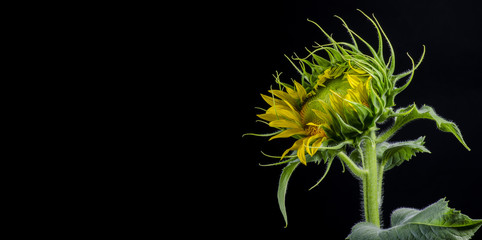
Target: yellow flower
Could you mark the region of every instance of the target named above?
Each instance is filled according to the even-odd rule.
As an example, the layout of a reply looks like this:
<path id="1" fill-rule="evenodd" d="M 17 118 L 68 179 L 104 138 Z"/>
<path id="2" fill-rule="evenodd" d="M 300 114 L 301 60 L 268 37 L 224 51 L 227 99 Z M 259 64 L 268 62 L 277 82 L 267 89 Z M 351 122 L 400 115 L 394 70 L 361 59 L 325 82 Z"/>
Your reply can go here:
<path id="1" fill-rule="evenodd" d="M 289 86 L 286 84 L 282 84 L 283 90 L 270 90 L 271 96 L 261 94 L 262 97 L 270 106 L 265 113 L 257 115 L 260 118 L 269 122 L 269 126 L 280 129 L 282 131 L 269 139 L 286 138 L 293 137 L 297 139 L 291 147 L 285 150 L 281 157 L 285 157 L 288 152 L 296 150 L 300 162 L 306 165 L 306 154 L 313 156 L 326 140 L 331 139 L 325 130 L 329 130 L 333 129 L 334 117 L 338 116 L 346 121 L 347 111 L 355 115 L 357 110 L 352 103 L 359 103 L 369 107 L 369 89 L 371 76 L 367 73 L 360 69 L 354 68 L 350 65 L 349 67 L 337 66 L 326 69 L 317 77 L 317 81 L 310 85 L 308 82 L 306 87 L 299 83 L 293 80 L 294 86 Z"/>

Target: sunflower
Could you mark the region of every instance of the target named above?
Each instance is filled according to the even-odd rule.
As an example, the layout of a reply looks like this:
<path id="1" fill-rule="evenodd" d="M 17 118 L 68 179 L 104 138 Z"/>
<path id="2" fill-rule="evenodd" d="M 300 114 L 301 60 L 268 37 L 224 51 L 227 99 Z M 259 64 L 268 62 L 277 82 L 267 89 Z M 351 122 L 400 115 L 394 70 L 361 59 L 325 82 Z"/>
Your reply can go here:
<path id="1" fill-rule="evenodd" d="M 340 121 L 355 125 L 361 125 L 353 121 L 362 107 L 369 109 L 369 93 L 371 76 L 360 68 L 353 66 L 349 63 L 332 66 L 320 71 L 315 80 L 310 82 L 304 82 L 306 86 L 294 80 L 292 85 L 279 82 L 279 74 L 276 81 L 280 84 L 280 89 L 268 91 L 272 96 L 261 94 L 262 98 L 271 106 L 264 113 L 256 116 L 268 122 L 269 126 L 281 130 L 275 135 L 268 140 L 293 137 L 297 139 L 291 147 L 285 150 L 281 157 L 282 160 L 290 151 L 295 151 L 300 162 L 306 165 L 306 154 L 313 156 L 324 142 L 339 136 L 335 130 Z"/>
<path id="2" fill-rule="evenodd" d="M 412 64 L 412 69 L 395 75 L 395 51 L 377 19 L 359 11 L 374 25 L 378 38 L 378 46 L 372 46 L 358 34 L 348 27 L 345 21 L 339 17 L 352 41 L 348 42 L 338 42 L 315 22 L 308 20 L 317 26 L 330 41 L 325 44 L 314 43 L 313 49 L 306 48 L 309 55 L 301 59 L 297 56 L 288 59 L 300 75 L 300 79 L 284 82 L 280 81 L 280 74 L 276 74 L 275 79 L 279 89 L 270 89 L 268 94 L 260 94 L 270 107 L 259 114 L 260 121 L 278 130 L 274 132 L 258 134 L 254 133 L 244 134 L 271 138 L 269 140 L 284 138 L 293 138 L 292 146 L 284 150 L 277 163 L 265 164 L 261 166 L 272 166 L 285 164 L 281 174 L 278 189 L 278 203 L 286 223 L 288 223 L 285 200 L 287 185 L 291 175 L 301 162 L 305 166 L 309 161 L 319 164 L 323 161 L 326 167 L 323 176 L 310 190 L 315 187 L 325 178 L 336 156 L 357 178 L 361 179 L 366 221 L 379 226 L 379 209 L 383 173 L 417 152 L 424 152 L 423 138 L 405 143 L 391 143 L 387 142 L 403 125 L 415 119 L 422 118 L 435 120 L 440 130 L 453 133 L 464 146 L 468 148 L 455 124 L 445 120 L 436 114 L 432 108 L 425 106 L 418 109 L 415 104 L 404 108 L 395 109 L 395 97 L 408 87 L 425 54 L 425 46 L 418 64 L 407 54 Z M 391 119 L 395 122 L 392 126 L 378 135 L 379 125 Z M 388 55 L 384 45 L 389 47 Z M 400 84 L 402 79 L 406 79 L 405 83 Z"/>
<path id="3" fill-rule="evenodd" d="M 349 28 L 343 20 L 339 18 L 350 35 L 352 42 L 337 42 L 315 22 L 308 20 L 317 26 L 331 43 L 321 45 L 317 43 L 305 58 L 292 57 L 288 59 L 301 76 L 301 80 L 293 80 L 291 84 L 282 82 L 279 74 L 275 76 L 279 89 L 270 89 L 268 94 L 260 96 L 271 106 L 265 111 L 257 116 L 265 121 L 270 127 L 277 128 L 277 132 L 264 134 L 246 134 L 258 136 L 269 136 L 271 140 L 279 138 L 292 138 L 296 139 L 292 146 L 284 151 L 280 158 L 283 159 L 288 153 L 305 165 L 312 159 L 317 162 L 318 157 L 307 160 L 307 154 L 312 157 L 318 152 L 320 156 L 326 163 L 334 158 L 336 154 L 345 150 L 345 146 L 360 149 L 363 139 L 369 132 L 377 129 L 377 125 L 398 114 L 393 111 L 395 97 L 409 85 L 413 77 L 413 73 L 419 65 L 420 61 L 416 64 L 409 55 L 412 65 L 412 69 L 403 73 L 395 75 L 395 55 L 394 50 L 385 33 L 376 19 L 365 15 L 375 28 L 378 35 L 378 47 L 374 47 Z M 383 50 L 384 40 L 389 47 L 390 53 L 387 60 Z M 360 41 L 370 52 L 362 52 L 359 47 Z M 398 86 L 398 81 L 409 76 L 405 84 Z M 296 65 L 292 60 L 298 61 Z"/>

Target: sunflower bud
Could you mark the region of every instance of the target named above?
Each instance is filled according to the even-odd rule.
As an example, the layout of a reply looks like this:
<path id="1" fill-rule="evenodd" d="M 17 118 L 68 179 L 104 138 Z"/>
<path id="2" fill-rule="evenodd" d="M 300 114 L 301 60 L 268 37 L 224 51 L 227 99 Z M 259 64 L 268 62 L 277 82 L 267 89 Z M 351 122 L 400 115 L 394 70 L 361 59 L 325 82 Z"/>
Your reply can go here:
<path id="1" fill-rule="evenodd" d="M 275 77 L 279 88 L 275 90 L 271 89 L 262 97 L 270 107 L 258 116 L 271 127 L 278 129 L 275 133 L 247 135 L 270 136 L 270 140 L 281 138 L 295 138 L 294 142 L 279 158 L 287 160 L 261 166 L 269 166 L 285 164 L 280 177 L 277 196 L 280 209 L 287 225 L 287 216 L 285 198 L 288 182 L 295 168 L 301 163 L 305 165 L 309 162 L 321 163 L 323 159 L 326 166 L 324 174 L 310 190 L 318 185 L 326 176 L 336 156 L 362 184 L 363 205 L 365 222 L 363 226 L 371 226 L 374 232 L 380 232 L 380 218 L 381 200 L 384 172 L 409 160 L 417 153 L 430 152 L 424 145 L 424 137 L 411 141 L 395 143 L 387 142 L 401 127 L 416 119 L 434 120 L 439 130 L 451 133 L 470 151 L 461 134 L 460 130 L 455 123 L 446 120 L 437 114 L 433 108 L 426 106 L 419 108 L 414 104 L 404 108 L 394 109 L 396 96 L 410 84 L 414 73 L 424 56 L 425 48 L 421 59 L 417 64 L 408 56 L 412 62 L 412 69 L 400 74 L 394 74 L 395 64 L 394 50 L 376 18 L 370 18 L 360 10 L 374 26 L 378 34 L 378 45 L 376 49 L 348 27 L 344 21 L 340 18 L 352 39 L 351 43 L 336 41 L 315 23 L 329 40 L 330 44 L 318 45 L 304 58 L 287 58 L 302 76 L 299 81 L 293 80 L 289 83 L 281 82 L 279 73 Z M 357 231 L 357 224 L 349 238 L 362 238 L 375 235 L 366 231 Z M 377 125 L 393 117 L 393 125 L 379 134 Z M 404 229 L 408 231 L 395 231 L 393 237 L 411 236 L 411 229 Z M 390 56 L 386 62 L 383 50 L 384 42 L 390 47 Z M 358 46 L 359 41 L 368 49 L 368 53 L 362 52 Z M 408 76 L 408 80 L 398 88 L 398 81 Z M 389 229 L 382 232 L 387 233 Z"/>
<path id="2" fill-rule="evenodd" d="M 337 42 L 319 26 L 315 23 L 329 39 L 331 43 L 324 45 L 318 45 L 304 58 L 288 58 L 301 75 L 301 81 L 294 81 L 290 84 L 281 82 L 279 73 L 275 78 L 280 90 L 270 90 L 268 95 L 260 95 L 271 106 L 262 114 L 257 117 L 267 121 L 270 126 L 281 130 L 269 139 L 294 137 L 296 141 L 282 154 L 281 158 L 285 157 L 290 151 L 295 151 L 299 161 L 306 165 L 306 154 L 313 156 L 321 146 L 327 146 L 331 143 L 337 144 L 346 141 L 356 142 L 368 130 L 375 127 L 377 122 L 384 121 L 391 112 L 394 105 L 394 97 L 404 89 L 410 82 L 417 66 L 413 65 L 413 69 L 400 75 L 393 75 L 395 59 L 393 48 L 377 20 L 364 15 L 373 23 L 377 31 L 379 42 L 377 51 L 363 39 L 349 28 L 342 20 L 354 43 Z M 383 50 L 384 39 L 389 44 L 391 55 L 387 63 L 384 59 Z M 400 79 L 411 74 L 410 78 L 405 85 L 399 88 L 395 87 L 395 83 Z M 371 54 L 365 54 L 359 49 L 356 39 L 360 40 L 369 50 Z M 327 57 L 320 56 L 324 52 Z M 292 61 L 298 61 L 298 65 Z"/>

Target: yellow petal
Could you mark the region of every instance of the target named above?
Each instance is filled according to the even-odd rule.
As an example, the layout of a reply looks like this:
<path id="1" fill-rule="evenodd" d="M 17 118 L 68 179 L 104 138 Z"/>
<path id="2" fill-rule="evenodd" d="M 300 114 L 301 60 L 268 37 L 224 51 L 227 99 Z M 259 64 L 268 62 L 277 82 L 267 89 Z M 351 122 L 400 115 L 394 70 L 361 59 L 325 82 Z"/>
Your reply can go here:
<path id="1" fill-rule="evenodd" d="M 294 82 L 298 96 L 301 101 L 305 101 L 303 100 L 305 99 L 307 94 L 305 88 L 300 84 L 298 82 L 294 81 Z"/>
<path id="2" fill-rule="evenodd" d="M 329 96 L 331 105 L 334 110 L 338 113 L 341 114 L 344 112 L 343 109 L 344 108 L 343 103 L 343 98 L 338 94 L 332 90 L 330 90 L 332 94 Z"/>
<path id="3" fill-rule="evenodd" d="M 297 100 L 295 99 L 286 92 L 278 90 L 271 90 L 267 92 L 269 92 L 271 93 L 282 100 L 287 102 L 294 106 L 297 104 Z"/>
<path id="4" fill-rule="evenodd" d="M 306 160 L 305 152 L 305 148 L 303 144 L 300 144 L 300 146 L 298 146 L 297 155 L 299 159 L 302 164 L 307 165 Z M 303 140 L 304 139 L 301 139 L 297 141 Z"/>
<path id="5" fill-rule="evenodd" d="M 351 70 L 361 75 L 366 74 L 367 74 L 366 72 L 360 69 L 357 69 L 352 66 L 350 61 L 348 61 L 350 67 L 350 71 Z"/>
<path id="6" fill-rule="evenodd" d="M 290 149 L 289 149 L 285 150 L 285 151 L 282 155 L 280 159 L 281 160 L 284 158 L 287 153 L 290 153 L 288 152 L 292 150 Z"/>
<path id="7" fill-rule="evenodd" d="M 330 74 L 332 74 L 333 68 L 327 68 L 329 69 L 325 69 L 323 75 L 325 78 L 331 79 L 334 77 Z"/>
<path id="8" fill-rule="evenodd" d="M 310 147 L 310 144 L 312 140 L 318 136 L 314 135 L 308 138 L 303 142 L 306 149 L 306 150 L 310 156 L 313 156 L 314 155 L 313 148 Z"/>
<path id="9" fill-rule="evenodd" d="M 322 125 L 323 124 L 318 124 L 311 122 L 307 123 L 306 125 L 310 126 L 314 126 L 318 127 Z"/>
<path id="10" fill-rule="evenodd" d="M 285 103 L 281 100 L 275 98 L 271 96 L 263 95 L 265 94 L 260 94 L 265 101 L 271 106 L 278 105 L 285 105 Z"/>
<path id="11" fill-rule="evenodd" d="M 364 104 L 364 105 L 368 106 L 368 89 L 367 91 L 368 82 L 364 84 L 359 84 L 356 88 L 347 90 L 347 96 L 346 94 L 345 98 L 350 101 Z M 350 104 L 349 104 L 350 106 L 352 105 Z"/>
<path id="12" fill-rule="evenodd" d="M 286 138 L 290 137 L 294 135 L 306 135 L 304 129 L 300 128 L 295 128 L 291 129 L 288 129 L 274 136 L 269 139 L 270 140 L 278 138 Z"/>
<path id="13" fill-rule="evenodd" d="M 361 83 L 363 82 L 359 79 L 359 77 L 358 76 L 349 74 L 346 74 L 347 79 L 351 87 L 351 88 L 355 88 Z"/>
<path id="14" fill-rule="evenodd" d="M 299 124 L 292 121 L 281 119 L 280 120 L 276 120 L 269 123 L 269 127 L 287 128 L 300 128 L 301 126 Z"/>
<path id="15" fill-rule="evenodd" d="M 297 111 L 288 101 L 284 100 L 282 100 L 262 94 L 260 94 L 265 101 L 272 107 L 276 108 L 277 109 L 288 109 L 293 111 Z"/>
<path id="16" fill-rule="evenodd" d="M 291 151 L 299 148 L 300 144 L 302 146 L 303 139 L 300 139 L 296 141 L 292 146 L 293 147 L 288 148 L 282 155 L 280 160 L 283 159 L 286 154 Z"/>
<path id="17" fill-rule="evenodd" d="M 359 103 L 361 102 L 360 99 L 361 98 L 360 93 L 355 90 L 351 89 L 350 88 L 347 92 L 347 96 L 346 94 L 345 98 L 350 101 Z"/>
<path id="18" fill-rule="evenodd" d="M 317 76 L 319 77 L 318 78 L 317 85 L 324 86 L 324 83 L 329 79 L 324 75 L 326 74 L 321 74 Z"/>
<path id="19" fill-rule="evenodd" d="M 292 109 L 287 105 L 283 102 L 282 104 L 278 104 L 274 106 L 269 108 L 266 112 L 266 113 L 273 114 L 277 115 L 277 111 L 282 110 L 292 111 Z"/>
<path id="20" fill-rule="evenodd" d="M 274 114 L 258 114 L 257 117 L 258 117 L 269 122 L 273 121 L 278 120 L 278 117 Z"/>
<path id="21" fill-rule="evenodd" d="M 322 137 L 324 138 L 321 138 L 314 142 L 312 146 L 314 149 L 314 153 L 316 153 L 316 151 L 320 148 L 322 144 L 326 139 L 326 137 Z"/>
<path id="22" fill-rule="evenodd" d="M 322 120 L 322 122 L 328 123 L 331 122 L 331 118 L 329 114 L 323 112 L 315 109 L 312 109 L 313 113 L 314 112 L 316 116 Z M 326 109 L 327 107 L 326 103 L 323 102 L 322 106 Z M 309 125 L 310 125 L 310 123 L 306 124 Z"/>
<path id="23" fill-rule="evenodd" d="M 294 98 L 297 98 L 297 94 L 295 90 L 291 88 L 287 87 L 285 89 L 288 94 Z"/>
<path id="24" fill-rule="evenodd" d="M 299 113 L 290 109 L 289 110 L 285 109 L 267 109 L 269 110 L 265 113 L 273 114 L 278 117 L 294 121 L 300 123 L 301 123 L 301 117 Z"/>

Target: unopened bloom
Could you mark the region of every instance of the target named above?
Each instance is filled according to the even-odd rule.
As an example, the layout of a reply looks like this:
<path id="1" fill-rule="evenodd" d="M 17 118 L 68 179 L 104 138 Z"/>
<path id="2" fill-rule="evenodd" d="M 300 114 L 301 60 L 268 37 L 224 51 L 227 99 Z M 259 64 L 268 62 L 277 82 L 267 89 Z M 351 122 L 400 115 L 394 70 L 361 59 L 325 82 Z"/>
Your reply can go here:
<path id="1" fill-rule="evenodd" d="M 262 136 L 271 136 L 270 140 L 281 138 L 292 138 L 296 139 L 290 148 L 286 149 L 280 157 L 282 159 L 292 150 L 291 156 L 296 156 L 302 164 L 307 164 L 307 155 L 313 156 L 321 149 L 333 149 L 335 145 L 340 152 L 344 145 L 348 144 L 354 147 L 359 146 L 364 134 L 376 128 L 376 124 L 385 121 L 388 117 L 393 116 L 394 97 L 405 89 L 411 81 L 414 70 L 418 67 L 413 62 L 413 69 L 398 75 L 393 74 L 395 67 L 395 58 L 393 49 L 388 39 L 376 19 L 367 17 L 377 29 L 379 46 L 374 48 L 352 30 L 342 21 L 353 41 L 352 43 L 336 41 L 320 27 L 325 36 L 330 40 L 330 44 L 318 45 L 304 58 L 293 58 L 298 64 L 289 59 L 302 77 L 299 81 L 294 80 L 290 83 L 281 82 L 280 74 L 276 75 L 277 90 L 270 89 L 268 94 L 260 94 L 270 107 L 257 116 L 265 121 L 271 127 L 279 130 L 272 134 L 266 134 Z M 390 48 L 390 56 L 386 62 L 383 50 L 384 38 Z M 359 49 L 356 39 L 360 40 L 369 49 L 369 55 Z M 408 81 L 400 87 L 395 87 L 398 80 L 410 75 Z M 335 151 L 323 156 L 326 161 L 334 156 Z"/>
<path id="2" fill-rule="evenodd" d="M 271 96 L 261 95 L 270 106 L 264 114 L 259 114 L 258 117 L 269 122 L 269 126 L 281 129 L 279 133 L 271 137 L 270 139 L 294 137 L 297 139 L 291 147 L 285 150 L 281 158 L 283 158 L 289 151 L 296 150 L 298 157 L 302 163 L 306 165 L 306 153 L 312 156 L 316 153 L 318 148 L 327 140 L 330 139 L 330 133 L 336 128 L 337 116 L 343 119 L 343 121 L 348 121 L 349 115 L 357 114 L 357 107 L 364 107 L 369 109 L 369 101 L 368 96 L 371 76 L 362 70 L 349 65 L 330 67 L 324 70 L 317 77 L 316 81 L 312 85 L 308 84 L 306 88 L 296 81 L 293 81 L 293 87 L 286 84 L 282 84 L 282 90 L 270 90 Z"/>

